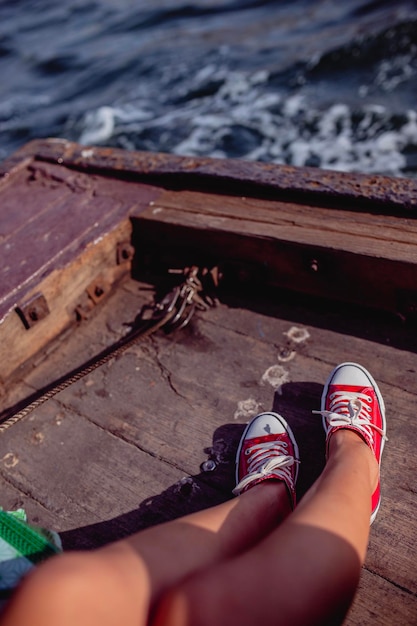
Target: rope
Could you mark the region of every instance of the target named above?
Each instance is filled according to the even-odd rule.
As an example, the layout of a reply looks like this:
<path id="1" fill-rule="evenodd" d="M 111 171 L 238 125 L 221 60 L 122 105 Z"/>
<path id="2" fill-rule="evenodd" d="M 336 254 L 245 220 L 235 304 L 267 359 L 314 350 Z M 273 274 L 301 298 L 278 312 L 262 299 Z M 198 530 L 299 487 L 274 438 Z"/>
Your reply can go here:
<path id="1" fill-rule="evenodd" d="M 168 323 L 171 318 L 177 313 L 176 309 L 169 311 L 156 322 L 146 328 L 141 328 L 131 333 L 100 353 L 97 357 L 92 358 L 83 365 L 62 377 L 50 385 L 35 393 L 36 399 L 31 402 L 18 412 L 7 418 L 0 425 L 0 435 L 9 428 L 27 416 L 31 412 L 68 387 L 112 359 L 117 357 L 138 341 L 146 338 Z"/>

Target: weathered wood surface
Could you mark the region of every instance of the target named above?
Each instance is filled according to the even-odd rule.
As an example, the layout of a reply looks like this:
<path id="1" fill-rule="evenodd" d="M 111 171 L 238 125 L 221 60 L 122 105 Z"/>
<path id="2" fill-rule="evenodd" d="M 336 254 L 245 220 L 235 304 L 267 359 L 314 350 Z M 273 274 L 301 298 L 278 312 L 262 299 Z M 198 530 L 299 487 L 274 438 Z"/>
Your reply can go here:
<path id="1" fill-rule="evenodd" d="M 416 478 L 416 403 L 417 341 L 413 329 L 395 319 L 346 305 L 339 309 L 332 299 L 365 304 L 400 313 L 416 311 L 416 182 L 287 168 L 86 148 L 60 141 L 34 142 L 0 168 L 0 258 L 1 262 L 0 303 L 2 308 L 0 390 L 2 415 L 18 401 L 86 360 L 119 337 L 151 294 L 130 278 L 94 316 L 75 325 L 75 309 L 88 312 L 94 295 L 90 285 L 104 286 L 106 293 L 129 272 L 131 258 L 117 265 L 116 244 L 127 241 L 135 245 L 134 275 L 144 281 L 143 268 L 200 262 L 224 264 L 225 273 L 221 307 L 199 314 L 190 327 L 167 337 L 162 332 L 106 365 L 47 403 L 0 438 L 1 506 L 25 506 L 32 521 L 61 530 L 66 548 L 95 547 L 134 531 L 229 498 L 233 482 L 233 463 L 236 446 L 245 422 L 260 410 L 273 409 L 283 413 L 294 428 L 303 456 L 297 495 L 301 496 L 324 467 L 322 422 L 310 413 L 319 406 L 322 385 L 331 369 L 343 359 L 364 363 L 380 383 L 388 410 L 389 440 L 383 455 L 383 504 L 374 525 L 360 589 L 347 624 L 415 624 L 417 620 L 417 583 L 415 534 Z M 41 290 L 51 308 L 49 315 L 27 330 L 14 310 Z M 218 463 L 214 472 L 203 472 L 200 465 L 209 457 Z M 319 300 L 294 298 L 289 291 L 323 297 Z M 243 287 L 240 297 L 232 289 L 234 279 Z M 10 385 L 17 372 L 23 378 L 18 385 Z M 29 357 L 31 369 L 17 370 Z M 64 336 L 66 327 L 77 330 Z"/>
<path id="2" fill-rule="evenodd" d="M 398 178 L 323 170 L 309 167 L 299 168 L 291 166 L 231 159 L 221 159 L 198 157 L 184 157 L 175 155 L 146 152 L 132 152 L 120 149 L 84 146 L 60 139 L 34 140 L 11 157 L 3 168 L 0 163 L 0 175 L 21 160 L 34 157 L 47 162 L 56 162 L 78 170 L 95 171 L 112 176 L 116 173 L 126 179 L 140 179 L 166 187 L 180 189 L 215 189 L 236 195 L 266 196 L 301 203 L 314 201 L 319 206 L 347 207 L 351 210 L 362 210 L 400 215 L 415 215 L 417 203 L 417 182 L 412 179 Z"/>
<path id="3" fill-rule="evenodd" d="M 417 313 L 417 228 L 415 218 L 417 183 L 410 181 L 260 164 L 135 153 L 99 148 L 88 148 L 60 140 L 45 140 L 31 143 L 0 166 L 0 341 L 9 358 L 0 360 L 0 388 L 23 373 L 24 367 L 81 317 L 87 317 L 131 267 L 133 249 L 121 263 L 117 251 L 120 244 L 136 246 L 136 267 L 153 261 L 224 264 L 227 278 L 272 286 L 388 310 L 404 317 Z"/>
<path id="4" fill-rule="evenodd" d="M 86 247 L 105 236 L 115 228 L 128 224 L 130 212 L 139 213 L 156 194 L 152 187 L 105 178 L 69 170 L 57 164 L 49 164 L 33 161 L 1 181 L 0 191 L 1 195 L 0 248 L 1 260 L 7 261 L 1 268 L 0 316 L 1 320 L 14 303 L 16 296 L 23 300 L 35 278 L 65 267 L 84 251 Z M 116 250 L 111 261 L 116 265 Z M 129 228 L 125 228 L 125 236 L 130 236 Z"/>
<path id="5" fill-rule="evenodd" d="M 300 498 L 324 466 L 324 441 L 320 419 L 310 411 L 319 407 L 322 386 L 330 370 L 341 360 L 355 360 L 370 369 L 379 383 L 386 402 L 389 440 L 384 452 L 382 471 L 383 501 L 372 530 L 369 550 L 356 600 L 345 624 L 415 625 L 417 614 L 417 551 L 415 542 L 416 472 L 415 444 L 417 433 L 415 415 L 417 358 L 415 337 L 404 327 L 388 319 L 353 309 L 324 308 L 314 300 L 272 302 L 267 298 L 246 299 L 228 292 L 221 294 L 221 306 L 198 314 L 188 328 L 168 336 L 161 332 L 71 387 L 5 433 L 0 440 L 0 482 L 2 486 L 2 505 L 11 508 L 22 504 L 36 522 L 60 529 L 67 549 L 96 546 L 148 526 L 229 498 L 233 481 L 235 448 L 245 422 L 260 410 L 275 409 L 287 417 L 299 441 L 302 460 L 297 494 Z M 145 300 L 152 299 L 146 284 L 129 281 L 122 285 L 93 320 L 82 326 L 26 378 L 23 386 L 11 389 L 7 405 L 87 358 L 119 337 Z M 214 472 L 203 472 L 200 465 L 209 457 L 218 462 Z"/>
<path id="6" fill-rule="evenodd" d="M 130 214 L 138 214 L 159 193 L 152 186 L 118 181 L 65 169 L 59 165 L 31 161 L 22 164 L 0 183 L 0 331 L 2 349 L 9 359 L 2 359 L 0 365 L 0 385 L 17 372 L 19 366 L 34 356 L 67 328 L 76 323 L 78 317 L 88 315 L 98 300 L 107 296 L 120 278 L 130 271 L 131 259 L 118 258 L 117 250 L 120 244 L 130 245 L 131 233 Z M 36 307 L 36 298 L 41 293 L 48 312 L 43 319 L 39 310 L 32 310 L 36 323 L 28 329 L 15 309 L 21 311 L 26 307 Z M 93 296 L 98 288 L 99 297 Z"/>
<path id="7" fill-rule="evenodd" d="M 159 258 L 171 252 L 172 259 L 203 259 L 213 262 L 231 262 L 246 269 L 249 280 L 348 302 L 353 302 L 405 314 L 417 301 L 417 221 L 410 219 L 291 203 L 186 191 L 164 191 L 135 221 L 135 233 L 138 239 L 138 249 Z"/>

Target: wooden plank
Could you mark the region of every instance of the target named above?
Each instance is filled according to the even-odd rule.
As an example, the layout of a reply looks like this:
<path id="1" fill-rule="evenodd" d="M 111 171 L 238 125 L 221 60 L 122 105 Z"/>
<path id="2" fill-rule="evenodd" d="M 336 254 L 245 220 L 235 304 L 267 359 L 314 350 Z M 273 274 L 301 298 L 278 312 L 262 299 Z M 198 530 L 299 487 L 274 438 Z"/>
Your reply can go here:
<path id="1" fill-rule="evenodd" d="M 417 610 L 417 597 L 403 590 L 366 569 L 362 573 L 359 588 L 350 611 L 344 622 L 345 626 L 352 626 L 376 624 L 380 626 L 391 626 L 396 623 L 405 626 L 414 626 L 416 622 Z"/>
<path id="2" fill-rule="evenodd" d="M 33 163 L 24 170 L 20 169 L 15 176 L 11 173 L 1 195 L 1 228 L 3 236 L 1 241 L 0 256 L 2 263 L 1 273 L 0 310 L 1 320 L 9 312 L 18 298 L 23 299 L 34 283 L 39 284 L 39 277 L 66 266 L 76 258 L 86 247 L 107 234 L 113 229 L 128 221 L 132 212 L 139 213 L 157 193 L 149 186 L 111 181 L 94 176 L 68 171 L 58 165 Z"/>
<path id="3" fill-rule="evenodd" d="M 378 214 L 415 215 L 417 196 L 417 185 L 415 180 L 411 179 L 322 170 L 318 168 L 300 168 L 284 165 L 229 159 L 221 159 L 198 157 L 183 157 L 171 154 L 162 154 L 146 152 L 133 152 L 120 149 L 82 146 L 62 139 L 34 140 L 10 158 L 10 164 L 35 156 L 39 160 L 62 164 L 80 170 L 114 175 L 116 173 L 128 179 L 140 180 L 170 188 L 183 189 L 197 189 L 209 192 L 215 189 L 226 194 L 279 198 L 296 202 L 311 204 L 312 199 L 317 206 L 332 206 L 336 209 L 348 206 L 358 211 L 364 210 Z"/>
<path id="4" fill-rule="evenodd" d="M 26 511 L 28 519 L 32 524 L 51 529 L 56 526 L 56 516 L 45 508 L 42 504 L 38 502 L 28 493 L 22 491 L 12 484 L 8 478 L 0 475 L 1 505 L 4 510 L 15 510 L 22 508 Z M 10 455 L 5 461 L 3 456 L 2 463 L 11 464 L 16 460 Z"/>
<path id="5" fill-rule="evenodd" d="M 250 233 L 255 236 L 274 236 L 282 240 L 327 247 L 354 253 L 382 257 L 399 261 L 416 261 L 417 223 L 414 219 L 354 212 L 351 207 L 347 210 L 320 207 L 313 204 L 298 204 L 288 202 L 229 196 L 191 191 L 169 191 L 165 190 L 141 217 L 145 219 L 157 215 L 159 220 L 183 224 L 187 226 L 196 226 L 204 222 L 208 229 L 221 227 L 243 233 Z"/>
<path id="6" fill-rule="evenodd" d="M 24 504 L 30 499 L 38 506 L 37 518 L 43 525 L 47 519 L 48 524 L 65 535 L 67 548 L 85 547 L 87 543 L 93 544 L 92 532 L 83 533 L 74 529 L 95 525 L 95 547 L 106 541 L 131 533 L 150 523 L 155 523 L 158 515 L 161 520 L 175 517 L 185 508 L 190 511 L 201 507 L 204 500 L 201 490 L 205 489 L 205 497 L 213 500 L 213 489 L 202 484 L 183 497 L 182 486 L 183 472 L 168 463 L 162 463 L 155 457 L 97 427 L 82 416 L 75 414 L 52 401 L 41 412 L 34 416 L 28 428 L 20 424 L 0 442 L 0 472 L 13 490 L 12 494 L 5 493 L 2 499 L 3 506 L 11 508 L 16 500 L 16 492 L 22 495 Z M 151 509 L 147 505 L 147 499 L 168 490 L 172 493 L 165 495 L 166 510 L 162 511 L 161 502 L 155 503 Z M 177 492 L 177 503 L 173 496 Z M 108 530 L 105 524 L 110 521 Z"/>
<path id="7" fill-rule="evenodd" d="M 160 333 L 71 387 L 10 430 L 0 440 L 0 481 L 5 509 L 22 503 L 38 523 L 61 530 L 67 548 L 94 547 L 142 528 L 228 499 L 234 482 L 233 465 L 238 440 L 246 421 L 260 410 L 274 409 L 285 415 L 296 433 L 302 456 L 297 496 L 301 497 L 324 466 L 324 440 L 320 421 L 310 411 L 319 406 L 322 384 L 336 363 L 346 360 L 359 361 L 370 369 L 380 384 L 387 406 L 389 437 L 382 464 L 382 506 L 371 532 L 369 549 L 360 587 L 346 624 L 414 624 L 417 611 L 415 524 L 412 516 L 416 505 L 415 472 L 417 344 L 407 326 L 394 325 L 393 319 L 359 309 L 285 295 L 271 289 L 262 301 L 255 284 L 248 279 L 244 298 L 226 278 L 250 277 L 251 263 L 268 263 L 258 275 L 266 285 L 282 285 L 310 293 L 355 299 L 355 291 L 365 291 L 365 301 L 396 311 L 402 296 L 397 289 L 415 292 L 414 221 L 388 215 L 408 187 L 400 182 L 392 187 L 390 210 L 384 216 L 368 215 L 363 208 L 382 206 L 385 181 L 376 184 L 375 203 L 365 195 L 369 179 L 355 193 L 345 180 L 323 199 L 325 176 L 309 182 L 322 191 L 294 206 L 297 181 L 279 174 L 276 200 L 239 197 L 239 175 L 248 170 L 226 166 L 224 184 L 229 196 L 152 189 L 143 204 L 141 184 L 97 176 L 97 171 L 128 162 L 132 170 L 118 172 L 137 180 L 141 176 L 161 174 L 160 186 L 183 167 L 197 173 L 193 180 L 208 186 L 217 168 L 198 161 L 119 154 L 47 141 L 42 157 L 53 164 L 22 154 L 0 183 L 1 190 L 13 201 L 11 175 L 27 180 L 37 171 L 30 190 L 37 189 L 30 221 L 42 220 L 54 206 L 74 196 L 85 203 L 91 187 L 80 189 L 83 168 L 99 187 L 105 214 L 112 220 L 120 200 L 118 191 L 129 194 L 127 219 L 94 244 L 94 255 L 79 237 L 77 255 L 66 264 L 55 258 L 59 271 L 50 273 L 51 293 L 61 294 L 72 315 L 78 291 L 85 291 L 85 266 L 94 278 L 111 257 L 114 266 L 114 243 L 131 230 L 129 217 L 147 206 L 144 217 L 133 221 L 139 260 L 154 253 L 159 263 L 229 260 L 221 307 L 197 314 L 189 328 L 169 336 Z M 150 300 L 149 285 L 129 281 L 89 320 L 51 350 L 45 347 L 20 389 L 4 384 L 3 409 L 87 359 L 124 333 L 144 302 Z M 274 171 L 257 169 L 247 190 L 266 187 L 274 194 Z M 10 214 L 4 225 L 4 236 L 13 237 L 26 223 Z M 213 473 L 200 468 L 207 457 L 217 462 Z M 341 201 L 336 214 L 325 208 L 328 199 Z M 362 204 L 360 213 L 348 203 L 356 197 Z M 318 258 L 320 272 L 305 263 Z M 340 292 L 329 290 L 329 280 L 340 286 Z M 13 354 L 15 347 L 7 344 L 3 354 Z M 74 171 L 55 160 L 65 158 Z M 287 271 L 291 279 L 287 282 L 280 280 Z M 345 237 L 339 244 L 337 233 L 342 231 Z"/>
<path id="8" fill-rule="evenodd" d="M 130 271 L 131 258 L 121 263 L 117 256 L 117 246 L 123 242 L 130 243 L 131 235 L 130 215 L 139 213 L 159 191 L 141 184 L 107 180 L 100 177 L 67 170 L 56 164 L 45 164 L 33 162 L 10 173 L 1 187 L 0 229 L 1 233 L 0 248 L 0 339 L 3 349 L 10 357 L 0 362 L 0 385 L 4 386 L 11 377 L 18 375 L 19 368 L 30 360 L 66 329 L 76 324 L 80 308 L 85 315 L 104 297 L 109 295 L 117 282 Z M 27 329 L 15 309 L 24 310 L 39 294 L 46 303 L 46 314 L 43 319 L 36 311 L 35 322 Z M 100 286 L 100 297 L 92 300 L 91 287 L 93 283 Z"/>
<path id="9" fill-rule="evenodd" d="M 88 414 L 89 420 L 135 446 L 191 475 L 196 474 L 204 458 L 202 450 L 211 446 L 214 432 L 220 463 L 231 462 L 231 451 L 241 432 L 239 425 L 260 410 L 274 409 L 283 413 L 294 428 L 304 460 L 300 471 L 299 496 L 309 487 L 324 465 L 324 454 L 317 455 L 317 450 L 324 448 L 321 422 L 311 415 L 311 410 L 319 407 L 322 385 L 334 364 L 347 358 L 362 362 L 377 377 L 386 401 L 390 431 L 383 464 L 383 504 L 375 526 L 368 559 L 371 568 L 388 578 L 395 572 L 395 578 L 402 587 L 412 589 L 415 580 L 413 571 L 415 559 L 414 532 L 405 519 L 416 498 L 412 487 L 416 471 L 412 444 L 417 435 L 414 413 L 417 396 L 412 371 L 417 368 L 416 354 L 313 326 L 294 326 L 285 319 L 259 313 L 255 315 L 244 309 L 219 307 L 202 315 L 181 337 L 160 335 L 152 341 L 129 350 L 125 357 L 105 366 L 60 395 L 60 402 L 78 414 Z M 405 366 L 404 381 L 392 377 L 389 365 L 399 357 Z M 135 311 L 139 302 L 133 296 L 118 312 Z M 47 363 L 33 372 L 32 381 L 40 385 Z M 226 493 L 232 484 L 221 476 L 221 487 Z M 402 505 L 398 501 L 398 480 L 402 483 Z M 70 357 L 63 352 L 59 358 L 67 367 Z M 139 389 L 138 399 L 132 402 L 132 389 Z M 387 560 L 387 536 L 393 548 Z M 274 385 L 280 376 L 284 384 L 279 390 Z M 400 541 L 393 541 L 400 526 Z M 306 331 L 305 340 L 297 343 L 302 334 Z M 409 385 L 409 392 L 402 388 Z"/>
<path id="10" fill-rule="evenodd" d="M 3 241 L 23 228 L 28 228 L 32 221 L 44 213 L 51 211 L 55 203 L 65 201 L 71 194 L 70 188 L 64 185 L 52 184 L 42 184 L 42 194 L 38 190 L 40 181 L 33 169 L 33 162 L 8 175 L 8 177 L 1 183 L 0 192 L 2 205 L 0 227 L 0 233 Z M 34 187 L 34 193 L 30 192 Z M 47 230 L 42 234 L 47 234 Z"/>
<path id="11" fill-rule="evenodd" d="M 416 223 L 407 219 L 356 213 L 270 201 L 256 202 L 251 199 L 197 193 L 167 191 L 135 221 L 134 241 L 143 254 L 143 261 L 174 263 L 223 264 L 225 274 L 231 271 L 233 280 L 239 280 L 242 274 L 245 281 L 293 290 L 312 295 L 384 309 L 406 315 L 413 311 L 417 300 L 417 268 Z"/>
<path id="12" fill-rule="evenodd" d="M 415 408 L 417 397 L 413 371 L 417 370 L 417 352 L 397 347 L 406 341 L 407 329 L 399 326 L 391 335 L 389 326 L 374 317 L 374 325 L 381 324 L 380 335 L 368 341 L 355 335 L 355 326 L 370 321 L 358 311 L 356 320 L 339 311 L 310 310 L 303 305 L 272 304 L 235 298 L 217 308 L 198 314 L 189 328 L 166 337 L 162 332 L 71 387 L 11 430 L 0 441 L 0 473 L 15 492 L 24 494 L 40 506 L 39 520 L 54 518 L 69 547 L 95 546 L 156 522 L 227 499 L 234 483 L 233 468 L 235 451 L 244 423 L 260 410 L 274 409 L 286 416 L 297 436 L 302 456 L 298 494 L 300 498 L 318 474 L 324 464 L 324 439 L 320 420 L 310 412 L 319 406 L 323 382 L 334 365 L 347 358 L 362 362 L 376 376 L 386 401 L 389 433 L 382 466 L 382 506 L 371 531 L 369 550 L 361 585 L 347 623 L 390 623 L 389 616 L 397 616 L 399 623 L 411 624 L 417 606 L 415 526 L 411 514 L 416 505 L 414 443 L 416 436 Z M 25 379 L 34 388 L 50 381 L 51 373 L 60 374 L 120 335 L 126 322 L 133 320 L 142 303 L 151 298 L 146 283 L 139 287 L 132 281 L 118 291 L 98 315 L 36 369 Z M 199 467 L 209 457 L 218 463 L 214 472 L 204 472 Z"/>
<path id="13" fill-rule="evenodd" d="M 253 279 L 283 288 L 387 309 L 407 316 L 417 308 L 416 279 L 415 220 L 398 216 L 399 200 L 411 208 L 414 186 L 388 179 L 346 178 L 336 173 L 293 170 L 256 164 L 252 172 L 245 163 L 191 159 L 158 155 L 133 154 L 78 146 L 67 142 L 50 140 L 32 143 L 1 166 L 0 257 L 1 261 L 0 306 L 1 334 L 11 338 L 16 348 L 11 359 L 0 368 L 0 385 L 16 374 L 19 366 L 28 361 L 74 321 L 74 308 L 79 309 L 87 291 L 92 282 L 104 279 L 97 271 L 98 266 L 105 268 L 105 281 L 111 285 L 121 277 L 109 255 L 120 239 L 130 239 L 130 216 L 139 214 L 152 201 L 159 201 L 145 215 L 137 241 L 144 253 L 180 259 L 182 254 L 195 257 L 197 250 L 204 259 L 225 261 L 232 265 L 232 278 Z M 37 310 L 32 316 L 36 320 L 26 338 L 14 311 L 17 307 L 24 311 L 38 295 L 55 314 L 40 322 Z M 77 268 L 77 295 L 71 286 L 57 294 L 52 286 L 60 272 L 60 287 L 73 283 L 72 264 Z M 201 186 L 202 191 L 161 192 L 164 186 Z M 243 198 L 238 194 L 244 175 L 250 196 Z M 375 215 L 385 197 L 388 215 Z M 213 195 L 213 180 L 224 194 Z M 261 199 L 266 189 L 268 198 L 279 197 L 278 201 Z M 372 213 L 364 213 L 365 204 Z M 302 183 L 306 187 L 300 197 Z"/>
<path id="14" fill-rule="evenodd" d="M 317 346 L 320 360 L 331 368 L 335 357 L 335 345 L 343 361 L 362 362 L 363 358 L 370 358 L 366 365 L 373 373 L 375 378 L 389 387 L 410 393 L 417 393 L 416 365 L 417 339 L 407 326 L 403 324 L 399 320 L 370 311 L 359 309 L 331 306 L 325 307 L 322 302 L 304 298 L 296 300 L 288 298 L 270 302 L 267 293 L 248 303 L 246 309 L 241 306 L 242 296 L 222 292 L 221 299 L 225 306 L 233 313 L 226 318 L 221 309 L 215 308 L 210 311 L 210 321 L 230 330 L 236 329 L 235 314 L 237 308 L 239 313 L 239 329 L 242 334 L 261 339 L 266 343 L 274 346 L 277 360 L 288 359 L 289 364 L 297 355 L 313 359 L 317 357 Z M 391 367 L 393 349 L 402 367 Z M 308 334 L 305 340 L 297 344 L 298 328 L 301 338 L 306 330 Z M 275 321 L 294 319 L 293 328 L 288 323 Z M 311 328 L 314 328 L 314 340 L 311 336 Z"/>

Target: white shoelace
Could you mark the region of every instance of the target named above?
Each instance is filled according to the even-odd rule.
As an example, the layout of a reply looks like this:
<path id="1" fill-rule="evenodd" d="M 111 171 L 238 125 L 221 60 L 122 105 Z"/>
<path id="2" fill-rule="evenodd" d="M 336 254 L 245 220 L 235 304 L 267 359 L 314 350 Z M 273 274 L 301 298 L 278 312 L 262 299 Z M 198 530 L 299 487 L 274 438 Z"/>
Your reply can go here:
<path id="1" fill-rule="evenodd" d="M 291 468 L 293 464 L 299 462 L 287 454 L 288 443 L 280 441 L 272 443 L 268 442 L 259 443 L 249 447 L 245 450 L 245 454 L 249 456 L 248 467 L 248 473 L 239 483 L 232 492 L 237 495 L 252 483 L 269 475 L 274 475 L 277 479 L 282 480 L 292 489 L 294 488 Z"/>
<path id="2" fill-rule="evenodd" d="M 365 393 L 342 391 L 336 391 L 329 395 L 330 403 L 329 410 L 313 411 L 316 414 L 320 414 L 326 418 L 327 427 L 327 432 L 334 427 L 351 425 L 364 435 L 366 440 L 370 442 L 373 447 L 374 441 L 374 431 L 378 432 L 384 440 L 388 440 L 382 429 L 380 428 L 371 421 L 372 402 L 373 398 Z"/>

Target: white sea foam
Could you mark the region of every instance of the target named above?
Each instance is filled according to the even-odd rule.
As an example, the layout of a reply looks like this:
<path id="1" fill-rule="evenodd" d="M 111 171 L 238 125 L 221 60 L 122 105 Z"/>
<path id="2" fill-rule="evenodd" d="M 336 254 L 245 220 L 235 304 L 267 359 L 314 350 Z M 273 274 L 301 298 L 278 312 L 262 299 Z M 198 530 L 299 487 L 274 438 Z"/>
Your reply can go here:
<path id="1" fill-rule="evenodd" d="M 85 127 L 79 139 L 81 144 L 98 144 L 107 141 L 112 136 L 115 126 L 115 109 L 109 106 L 103 106 L 95 111 L 87 113 L 85 120 Z"/>
<path id="2" fill-rule="evenodd" d="M 136 100 L 116 106 L 103 106 L 85 116 L 78 140 L 85 144 L 111 143 L 132 149 L 144 149 L 196 156 L 234 157 L 300 166 L 311 165 L 335 170 L 400 175 L 406 166 L 406 149 L 417 144 L 417 112 L 412 110 L 395 116 L 382 106 L 362 102 L 358 92 L 358 105 L 354 108 L 346 103 L 336 101 L 325 108 L 314 105 L 302 91 L 289 95 L 270 84 L 267 70 L 248 73 L 207 65 L 187 82 L 188 99 L 185 92 L 179 92 L 180 100 L 174 104 L 141 88 L 136 90 Z M 391 80 L 395 74 L 393 67 L 380 64 L 375 81 Z M 216 82 L 220 85 L 208 95 L 204 95 L 204 86 Z M 409 70 L 401 69 L 401 75 L 415 69 Z"/>

